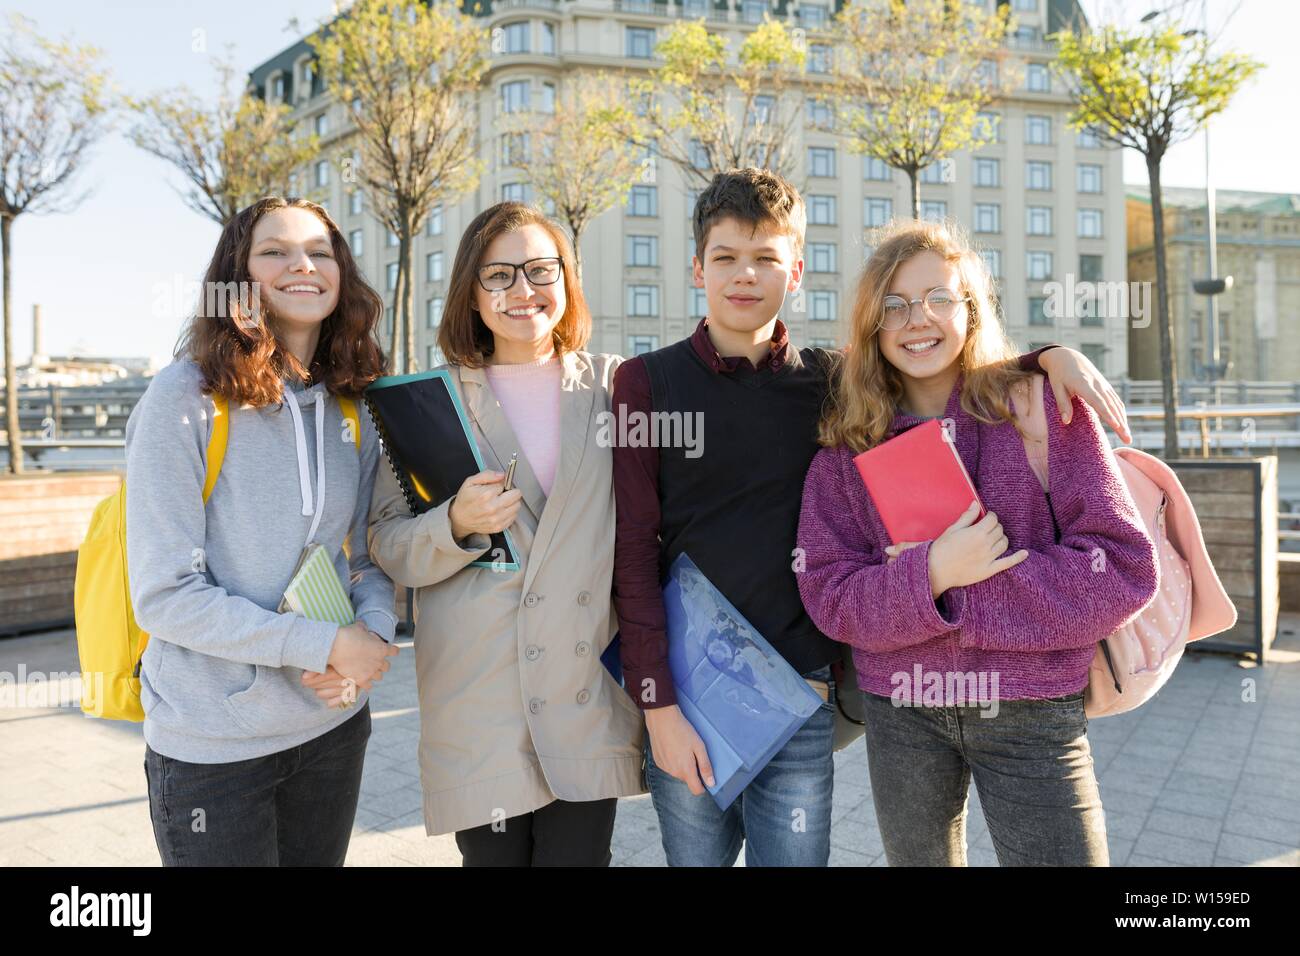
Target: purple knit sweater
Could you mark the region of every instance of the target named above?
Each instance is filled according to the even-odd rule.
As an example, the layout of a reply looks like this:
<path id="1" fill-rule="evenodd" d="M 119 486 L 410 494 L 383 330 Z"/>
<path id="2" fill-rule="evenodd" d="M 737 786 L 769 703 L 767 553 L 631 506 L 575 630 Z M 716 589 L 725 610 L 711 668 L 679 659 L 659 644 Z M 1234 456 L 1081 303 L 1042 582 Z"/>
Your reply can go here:
<path id="1" fill-rule="evenodd" d="M 1155 595 L 1158 579 L 1154 546 L 1143 528 L 1094 412 L 1076 397 L 1071 424 L 1061 425 L 1051 387 L 1043 390 L 1048 429 L 1050 492 L 1062 539 L 1056 545 L 1048 503 L 1028 463 L 1020 435 L 1012 424 L 984 425 L 961 410 L 958 383 L 943 415 L 955 421 L 955 444 L 986 508 L 998 516 L 1009 542 L 1009 553 L 1028 548 L 1027 560 L 978 584 L 946 590 L 938 603 L 930 595 L 927 543 L 909 550 L 890 565 L 883 549 L 891 542 L 852 460 L 854 453 L 843 447 L 822 449 L 815 457 L 805 481 L 798 539 L 806 564 L 798 579 L 802 600 L 813 621 L 831 638 L 852 645 L 861 689 L 910 701 L 917 665 L 922 673 L 997 675 L 997 700 L 1056 697 L 1083 689 L 1097 643 L 1131 618 Z M 890 435 L 922 420 L 899 414 Z"/>

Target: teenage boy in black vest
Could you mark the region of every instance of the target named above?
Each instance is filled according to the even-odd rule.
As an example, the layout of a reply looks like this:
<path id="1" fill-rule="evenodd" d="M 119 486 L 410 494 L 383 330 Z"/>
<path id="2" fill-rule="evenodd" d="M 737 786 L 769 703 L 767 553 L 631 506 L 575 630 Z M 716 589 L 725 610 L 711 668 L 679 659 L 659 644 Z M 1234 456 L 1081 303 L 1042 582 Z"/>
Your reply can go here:
<path id="1" fill-rule="evenodd" d="M 648 780 L 669 865 L 731 866 L 745 840 L 747 865 L 826 865 L 829 857 L 835 699 L 829 664 L 840 659 L 840 646 L 819 632 L 802 607 L 792 566 L 804 476 L 817 449 L 816 431 L 834 354 L 821 349 L 795 349 L 777 317 L 787 294 L 799 289 L 803 271 L 804 202 L 792 185 L 775 173 L 750 168 L 717 175 L 698 198 L 694 212 L 694 284 L 706 291 L 708 314 L 689 339 L 622 363 L 616 375 L 612 400 L 621 435 L 634 434 L 636 420 L 653 412 L 679 412 L 700 430 L 682 426 L 683 447 L 614 445 L 617 520 L 614 581 L 625 687 L 645 713 L 649 739 L 646 754 Z M 677 705 L 668 659 L 661 585 L 668 566 L 683 552 L 826 701 L 724 813 L 704 791 L 714 780 L 706 748 Z M 1066 391 L 1087 400 L 1127 440 L 1121 404 L 1090 362 L 1072 349 L 1054 348 L 1048 361 L 1061 408 L 1071 408 Z M 1039 351 L 1022 357 L 1025 367 L 1039 369 Z"/>

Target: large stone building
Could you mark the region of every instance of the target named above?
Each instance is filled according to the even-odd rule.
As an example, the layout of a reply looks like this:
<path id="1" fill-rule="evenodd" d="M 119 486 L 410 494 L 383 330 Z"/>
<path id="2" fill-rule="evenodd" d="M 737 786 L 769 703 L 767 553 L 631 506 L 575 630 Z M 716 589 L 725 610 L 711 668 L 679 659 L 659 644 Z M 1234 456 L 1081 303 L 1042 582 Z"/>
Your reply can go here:
<path id="1" fill-rule="evenodd" d="M 1228 363 L 1222 378 L 1249 381 L 1300 381 L 1300 340 L 1293 334 L 1300 311 L 1300 195 L 1221 190 L 1216 193 L 1217 272 L 1233 278 L 1233 287 L 1217 297 L 1221 365 Z M 1162 189 L 1171 311 L 1178 375 L 1181 380 L 1208 380 L 1211 350 L 1206 297 L 1193 291 L 1192 281 L 1208 277 L 1206 193 L 1202 189 L 1168 188 Z M 1129 275 L 1133 281 L 1155 282 L 1153 224 L 1149 189 L 1130 186 L 1127 206 Z M 1160 361 L 1158 326 L 1153 321 L 1149 327 L 1130 330 L 1130 361 L 1132 378 L 1159 379 Z"/>
<path id="2" fill-rule="evenodd" d="M 923 217 L 953 217 L 972 231 L 1001 286 L 1003 308 L 1011 336 L 1024 348 L 1055 340 L 1081 348 L 1113 379 L 1127 374 L 1126 317 L 1081 317 L 1049 307 L 1053 282 L 1125 280 L 1124 196 L 1120 153 L 1065 125 L 1071 102 L 1050 65 L 1055 48 L 1043 37 L 1083 17 L 1074 0 L 1010 0 L 1019 24 L 1008 50 L 1023 78 L 1018 91 L 994 107 L 999 140 L 972 154 L 957 155 L 949 177 L 934 166 L 922 175 Z M 836 10 L 832 0 L 491 0 L 485 22 L 501 31 L 485 82 L 479 121 L 479 149 L 487 168 L 477 188 L 433 217 L 415 249 L 419 283 L 415 289 L 418 360 L 423 368 L 439 359 L 434 343 L 450 266 L 460 234 L 475 213 L 504 198 L 532 198 L 521 171 L 505 163 L 496 121 L 503 111 L 554 109 L 557 87 L 573 69 L 650 70 L 657 35 L 676 18 L 707 16 L 710 29 L 730 38 L 734 49 L 765 13 L 808 31 L 808 84 L 818 83 L 829 53 L 823 27 Z M 692 287 L 690 213 L 694 195 L 677 169 L 661 161 L 654 183 L 637 186 L 626 204 L 600 215 L 583 237 L 584 287 L 595 319 L 591 350 L 632 354 L 669 344 L 689 333 L 704 310 L 703 292 Z M 906 176 L 849 151 L 843 139 L 799 123 L 795 180 L 803 184 L 809 211 L 805 311 L 783 315 L 797 344 L 830 345 L 844 342 L 853 284 L 865 254 L 865 230 L 910 212 Z M 298 119 L 319 133 L 328 148 L 347 135 L 345 111 L 322 90 L 306 42 L 300 42 L 252 71 L 250 82 L 264 96 L 293 104 Z M 324 157 L 307 175 L 351 241 L 366 275 L 381 290 L 392 287 L 398 248 Z"/>

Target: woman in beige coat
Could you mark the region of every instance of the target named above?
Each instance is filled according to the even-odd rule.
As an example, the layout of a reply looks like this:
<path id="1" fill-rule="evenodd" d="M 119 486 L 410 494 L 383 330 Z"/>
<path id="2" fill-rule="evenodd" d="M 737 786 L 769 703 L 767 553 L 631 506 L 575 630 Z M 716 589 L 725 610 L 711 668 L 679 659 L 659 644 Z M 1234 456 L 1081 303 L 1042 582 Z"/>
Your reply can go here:
<path id="1" fill-rule="evenodd" d="M 477 216 L 461 240 L 451 278 L 439 340 L 488 471 L 470 477 L 446 504 L 413 518 L 390 467 L 380 467 L 372 502 L 369 537 L 372 560 L 400 586 L 417 588 L 415 652 L 421 719 L 420 760 L 426 830 L 430 835 L 454 831 L 466 865 L 608 865 L 616 799 L 642 792 L 642 715 L 600 661 L 617 625 L 610 601 L 615 528 L 611 449 L 602 429 L 618 357 L 585 353 L 591 323 L 565 234 L 538 212 L 519 203 L 502 203 Z M 503 571 L 470 563 L 491 560 L 489 534 L 508 528 L 519 553 L 520 571 Z M 513 490 L 504 491 L 504 466 L 517 453 Z"/>

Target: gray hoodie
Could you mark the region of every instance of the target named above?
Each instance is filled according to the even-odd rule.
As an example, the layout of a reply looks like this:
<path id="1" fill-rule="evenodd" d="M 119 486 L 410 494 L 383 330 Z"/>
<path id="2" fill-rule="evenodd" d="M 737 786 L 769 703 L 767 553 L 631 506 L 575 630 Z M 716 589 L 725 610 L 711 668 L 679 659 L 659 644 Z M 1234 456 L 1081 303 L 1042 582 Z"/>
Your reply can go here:
<path id="1" fill-rule="evenodd" d="M 275 610 L 316 520 L 314 541 L 325 546 L 350 594 L 356 617 L 385 640 L 394 638 L 394 584 L 369 559 L 366 542 L 368 509 L 380 451 L 377 435 L 364 407 L 358 404 L 363 436 L 359 453 L 337 400 L 319 384 L 307 389 L 286 385 L 286 404 L 258 408 L 231 406 L 227 448 L 221 472 L 205 509 L 202 499 L 207 445 L 215 408 L 211 398 L 200 392 L 201 373 L 194 361 L 181 358 L 158 373 L 132 413 L 127 426 L 127 546 L 130 592 L 138 624 L 151 636 L 142 661 L 141 686 L 145 740 L 159 754 L 190 762 L 220 764 L 279 752 L 328 732 L 357 711 L 330 709 L 300 682 L 304 669 L 323 672 L 339 627 Z"/>

